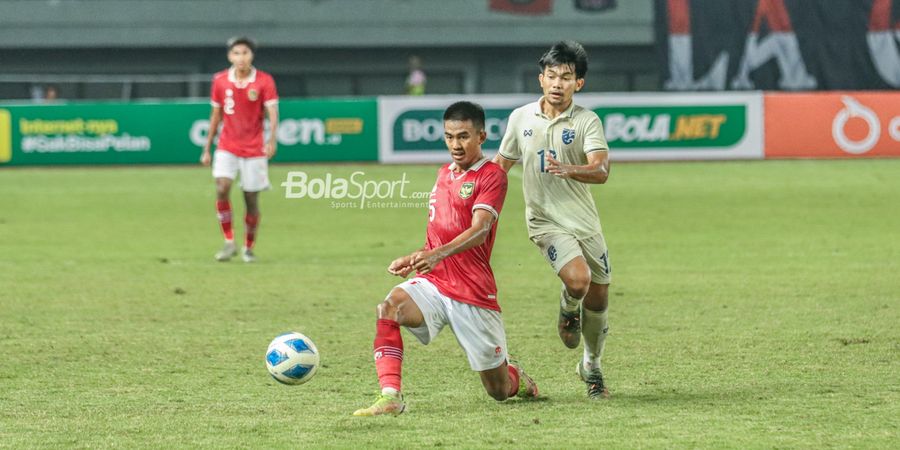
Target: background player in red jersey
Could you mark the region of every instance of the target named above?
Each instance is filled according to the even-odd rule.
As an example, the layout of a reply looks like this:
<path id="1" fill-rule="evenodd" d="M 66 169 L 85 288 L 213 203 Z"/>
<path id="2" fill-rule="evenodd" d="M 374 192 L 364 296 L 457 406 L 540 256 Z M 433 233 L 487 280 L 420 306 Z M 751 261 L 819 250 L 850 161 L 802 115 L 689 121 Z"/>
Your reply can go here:
<path id="1" fill-rule="evenodd" d="M 404 326 L 425 345 L 432 341 L 445 325 L 450 325 L 473 370 L 478 372 L 486 392 L 499 402 L 511 396 L 534 397 L 538 392 L 537 387 L 515 362 L 508 362 L 505 332 L 496 295 L 496 283 L 489 263 L 499 216 L 507 190 L 506 172 L 482 155 L 481 146 L 486 139 L 484 109 L 472 102 L 457 102 L 444 112 L 445 141 L 453 161 L 441 167 L 431 194 L 425 247 L 394 260 L 387 269 L 392 274 L 404 277 L 415 271 L 417 276 L 396 286 L 378 307 L 374 354 L 381 392 L 373 406 L 355 411 L 355 416 L 398 415 L 406 408 L 401 393 L 401 370 L 404 347 L 399 326 Z"/>
<path id="2" fill-rule="evenodd" d="M 214 257 L 219 261 L 228 261 L 237 254 L 232 228 L 232 210 L 230 202 L 230 190 L 233 181 L 239 172 L 246 206 L 245 223 L 245 241 L 241 257 L 247 263 L 255 260 L 253 248 L 260 219 L 258 192 L 270 189 L 267 161 L 275 155 L 277 146 L 276 138 L 278 121 L 278 96 L 274 80 L 269 74 L 252 66 L 256 44 L 248 37 L 237 37 L 228 41 L 228 60 L 233 66 L 214 75 L 211 90 L 211 110 L 209 134 L 200 159 L 203 166 L 212 163 L 217 193 L 216 209 L 225 240 L 224 246 Z M 210 155 L 210 149 L 218 132 L 219 123 L 223 123 L 222 130 L 214 156 Z M 264 120 L 267 113 L 270 123 L 270 138 L 264 142 Z"/>

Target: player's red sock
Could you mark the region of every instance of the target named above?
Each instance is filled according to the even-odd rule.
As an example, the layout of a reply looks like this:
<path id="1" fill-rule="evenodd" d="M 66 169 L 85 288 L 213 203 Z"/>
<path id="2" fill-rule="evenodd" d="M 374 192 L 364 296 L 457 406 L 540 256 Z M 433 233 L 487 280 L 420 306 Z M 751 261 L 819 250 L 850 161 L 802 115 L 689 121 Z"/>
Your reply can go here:
<path id="1" fill-rule="evenodd" d="M 399 392 L 401 388 L 401 371 L 403 355 L 403 344 L 399 325 L 397 321 L 386 319 L 378 319 L 376 325 L 376 334 L 374 342 L 374 353 L 377 375 L 378 373 L 379 383 L 382 389 L 389 388 L 393 388 Z"/>
<path id="2" fill-rule="evenodd" d="M 255 215 L 245 215 L 245 247 L 249 249 L 253 248 L 256 233 L 261 216 L 259 214 Z"/>
<path id="3" fill-rule="evenodd" d="M 221 226 L 222 231 L 226 240 L 233 240 L 232 217 L 232 212 L 230 202 L 227 200 L 224 201 L 218 200 L 216 202 L 217 216 Z"/>
<path id="4" fill-rule="evenodd" d="M 512 365 L 508 364 L 507 366 L 509 375 L 510 386 L 510 390 L 508 396 L 512 397 L 516 396 L 519 390 L 519 374 L 517 369 Z"/>

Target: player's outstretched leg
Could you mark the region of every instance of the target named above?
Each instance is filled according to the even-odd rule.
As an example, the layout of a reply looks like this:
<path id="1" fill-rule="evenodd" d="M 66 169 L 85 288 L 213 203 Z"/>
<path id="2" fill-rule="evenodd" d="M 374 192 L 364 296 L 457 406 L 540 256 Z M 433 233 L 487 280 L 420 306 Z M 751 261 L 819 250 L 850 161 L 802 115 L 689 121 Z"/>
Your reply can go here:
<path id="1" fill-rule="evenodd" d="M 399 391 L 396 395 L 385 394 L 383 393 L 378 396 L 375 401 L 370 407 L 356 410 L 352 415 L 357 416 L 399 415 L 404 412 L 406 406 Z"/>
<path id="2" fill-rule="evenodd" d="M 522 368 L 521 364 L 516 361 L 511 359 L 507 359 L 506 363 L 495 368 L 482 371 L 479 371 L 482 383 L 488 395 L 498 401 L 504 401 L 511 397 L 528 398 L 534 398 L 538 396 L 538 387 L 534 381 Z"/>
<path id="3" fill-rule="evenodd" d="M 535 381 L 527 374 L 525 372 L 521 364 L 517 361 L 510 359 L 508 363 L 511 384 L 517 387 L 515 394 L 513 394 L 520 398 L 534 398 L 538 397 L 539 393 L 538 387 Z"/>
<path id="4" fill-rule="evenodd" d="M 424 323 L 424 317 L 409 294 L 397 286 L 377 308 L 376 334 L 373 345 L 373 351 L 381 392 L 376 400 L 371 406 L 355 411 L 353 416 L 399 415 L 404 412 L 406 407 L 401 391 L 401 382 L 403 351 L 403 342 L 400 330 L 401 325 L 416 328 Z"/>
<path id="5" fill-rule="evenodd" d="M 376 365 L 376 370 L 382 390 L 376 400 L 370 407 L 357 410 L 352 414 L 355 416 L 399 415 L 404 411 L 406 406 L 400 393 L 401 383 L 401 375 L 403 352 L 403 344 L 398 321 L 379 317 L 376 327 L 376 336 L 374 342 L 374 354 Z"/>

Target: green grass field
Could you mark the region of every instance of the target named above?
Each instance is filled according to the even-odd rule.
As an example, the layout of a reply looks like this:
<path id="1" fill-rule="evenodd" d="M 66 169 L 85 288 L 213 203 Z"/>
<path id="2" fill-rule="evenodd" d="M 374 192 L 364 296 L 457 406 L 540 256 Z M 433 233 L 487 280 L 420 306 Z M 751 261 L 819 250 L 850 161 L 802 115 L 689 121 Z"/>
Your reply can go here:
<path id="1" fill-rule="evenodd" d="M 370 180 L 396 180 L 405 171 L 414 191 L 430 191 L 436 166 L 274 166 L 270 172 L 276 189 L 264 195 L 257 264 L 213 262 L 221 240 L 213 208 L 214 190 L 207 169 L 197 167 L 61 168 L 0 170 L 0 448 L 160 448 L 183 447 L 246 448 L 898 448 L 900 438 L 900 160 L 616 164 L 608 185 L 594 188 L 614 268 L 610 323 L 604 366 L 613 399 L 590 403 L 573 369 L 582 351 L 563 348 L 555 331 L 559 282 L 525 235 L 519 171 L 513 173 L 493 259 L 511 350 L 540 384 L 543 400 L 495 402 L 486 395 L 448 329 L 426 348 L 405 332 L 404 388 L 409 413 L 396 418 L 354 418 L 350 412 L 373 401 L 378 386 L 371 354 L 375 306 L 398 280 L 385 272 L 389 260 L 422 245 L 427 212 L 423 209 L 332 209 L 329 200 L 286 199 L 280 184 L 290 169 L 346 177 L 358 169 Z M 312 336 L 322 353 L 323 365 L 311 383 L 297 387 L 280 386 L 266 374 L 263 357 L 269 340 L 288 329 Z M 243 216 L 241 203 L 233 192 L 237 218 Z"/>

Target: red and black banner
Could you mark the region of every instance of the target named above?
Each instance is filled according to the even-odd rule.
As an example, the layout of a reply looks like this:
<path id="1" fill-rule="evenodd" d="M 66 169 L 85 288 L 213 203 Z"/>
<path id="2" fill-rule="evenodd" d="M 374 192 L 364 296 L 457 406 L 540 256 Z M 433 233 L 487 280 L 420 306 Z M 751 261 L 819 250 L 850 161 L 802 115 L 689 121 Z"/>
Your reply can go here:
<path id="1" fill-rule="evenodd" d="M 900 88 L 900 0 L 655 0 L 657 40 L 663 69 L 663 87 L 667 90 L 859 90 Z"/>
<path id="2" fill-rule="evenodd" d="M 552 0 L 489 0 L 489 10 L 494 11 L 518 14 L 533 15 L 551 14 L 552 10 Z"/>

